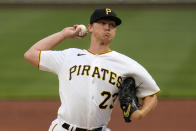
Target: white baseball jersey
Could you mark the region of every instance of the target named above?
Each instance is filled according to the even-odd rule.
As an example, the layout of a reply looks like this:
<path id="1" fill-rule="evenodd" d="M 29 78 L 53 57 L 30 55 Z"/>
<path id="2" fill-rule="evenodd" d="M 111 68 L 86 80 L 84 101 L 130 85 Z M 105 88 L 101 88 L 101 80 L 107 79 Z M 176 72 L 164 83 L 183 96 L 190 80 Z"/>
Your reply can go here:
<path id="1" fill-rule="evenodd" d="M 138 63 L 132 59 L 115 51 L 108 52 L 103 54 L 96 55 L 84 49 L 71 48 L 61 51 L 41 51 L 40 56 L 40 60 L 39 69 L 45 71 L 52 72 L 58 75 L 59 83 L 59 94 L 60 92 L 61 105 L 58 111 L 58 118 L 62 123 L 66 122 L 67 123 L 78 127 L 83 128 L 89 129 L 103 126 L 107 126 L 108 122 L 109 122 L 113 106 L 116 99 L 119 87 L 124 77 L 132 76 L 135 80 L 137 85 L 139 85 L 137 95 L 140 98 L 154 94 L 159 92 L 159 88 L 153 79 L 147 71 Z"/>

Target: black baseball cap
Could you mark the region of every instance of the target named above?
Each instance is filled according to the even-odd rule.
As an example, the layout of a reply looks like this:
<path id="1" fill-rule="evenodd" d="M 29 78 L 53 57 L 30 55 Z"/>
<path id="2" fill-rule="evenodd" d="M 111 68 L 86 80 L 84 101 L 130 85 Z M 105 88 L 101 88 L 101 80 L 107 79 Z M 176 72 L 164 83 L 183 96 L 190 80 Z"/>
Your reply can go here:
<path id="1" fill-rule="evenodd" d="M 117 17 L 117 16 L 114 11 L 108 8 L 98 8 L 100 9 L 96 9 L 92 14 L 90 18 L 90 24 L 92 24 L 97 21 L 101 19 L 109 19 L 115 21 L 116 25 L 117 26 L 121 24 L 121 19 Z"/>

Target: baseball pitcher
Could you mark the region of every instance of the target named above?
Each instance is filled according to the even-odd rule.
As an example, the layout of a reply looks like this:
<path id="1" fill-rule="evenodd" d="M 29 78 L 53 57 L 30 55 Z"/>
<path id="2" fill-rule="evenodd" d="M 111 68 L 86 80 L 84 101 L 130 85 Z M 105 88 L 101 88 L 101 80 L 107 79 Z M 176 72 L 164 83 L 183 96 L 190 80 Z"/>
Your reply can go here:
<path id="1" fill-rule="evenodd" d="M 114 12 L 114 11 L 108 8 L 100 8 L 102 9 L 97 9 L 92 13 L 88 27 L 88 32 L 84 28 L 77 28 L 80 26 L 76 25 L 72 27 L 68 27 L 41 40 L 36 43 L 24 54 L 24 58 L 30 63 L 44 71 L 51 72 L 57 75 L 59 80 L 59 93 L 61 102 L 61 106 L 59 108 L 57 118 L 51 124 L 49 131 L 104 131 L 109 130 L 107 127 L 114 104 L 118 97 L 123 111 L 123 115 L 127 123 L 135 119 L 140 119 L 144 117 L 156 106 L 157 100 L 156 94 L 159 92 L 159 88 L 154 80 L 144 67 L 129 57 L 110 49 L 110 45 L 115 36 L 117 27 L 121 24 L 121 20 Z M 71 48 L 59 51 L 53 51 L 52 49 L 66 39 L 72 39 L 76 38 L 83 39 L 88 35 L 90 31 L 90 45 L 88 49 Z M 135 98 L 141 99 L 142 103 L 139 103 Z M 131 90 L 130 86 L 135 87 Z M 130 97 L 134 96 L 134 98 Z"/>

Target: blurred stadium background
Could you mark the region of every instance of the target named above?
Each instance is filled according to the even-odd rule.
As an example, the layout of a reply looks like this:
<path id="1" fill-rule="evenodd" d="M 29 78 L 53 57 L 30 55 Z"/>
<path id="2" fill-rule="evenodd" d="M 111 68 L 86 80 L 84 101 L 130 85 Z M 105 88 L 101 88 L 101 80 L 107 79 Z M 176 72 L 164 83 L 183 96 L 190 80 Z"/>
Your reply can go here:
<path id="1" fill-rule="evenodd" d="M 46 4 L 52 3 L 63 4 L 61 3 L 68 4 L 80 3 L 83 4 L 106 4 L 106 3 L 111 5 L 112 4 L 120 4 L 118 3 L 125 4 L 191 4 L 196 3 L 196 1 L 194 0 L 106 0 L 108 1 L 104 0 L 0 0 L 0 3 L 15 4 L 26 3 L 26 4 L 30 3 L 39 4 L 41 3 Z"/>
<path id="2" fill-rule="evenodd" d="M 160 98 L 196 98 L 196 25 L 196 0 L 106 0 L 74 0 L 76 1 L 68 0 L 0 0 L 0 56 L 1 60 L 0 65 L 0 99 L 54 99 L 58 98 L 58 77 L 50 73 L 40 71 L 25 61 L 23 57 L 24 52 L 36 42 L 41 39 L 68 26 L 71 26 L 75 24 L 89 24 L 89 17 L 93 10 L 98 7 L 108 7 L 115 10 L 118 16 L 122 18 L 123 24 L 117 28 L 117 35 L 111 45 L 112 49 L 125 54 L 141 63 L 152 75 L 161 89 Z M 54 49 L 75 48 L 88 48 L 89 42 L 89 36 L 83 40 L 66 40 Z"/>

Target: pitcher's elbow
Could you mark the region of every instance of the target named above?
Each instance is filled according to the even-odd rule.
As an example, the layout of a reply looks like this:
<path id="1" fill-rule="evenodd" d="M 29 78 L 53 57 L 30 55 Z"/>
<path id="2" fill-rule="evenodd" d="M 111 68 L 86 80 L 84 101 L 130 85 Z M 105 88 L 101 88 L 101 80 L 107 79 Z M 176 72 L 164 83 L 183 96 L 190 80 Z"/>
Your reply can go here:
<path id="1" fill-rule="evenodd" d="M 27 50 L 24 54 L 24 59 L 27 61 L 29 61 L 30 55 L 28 51 Z"/>

